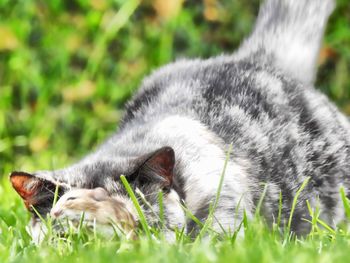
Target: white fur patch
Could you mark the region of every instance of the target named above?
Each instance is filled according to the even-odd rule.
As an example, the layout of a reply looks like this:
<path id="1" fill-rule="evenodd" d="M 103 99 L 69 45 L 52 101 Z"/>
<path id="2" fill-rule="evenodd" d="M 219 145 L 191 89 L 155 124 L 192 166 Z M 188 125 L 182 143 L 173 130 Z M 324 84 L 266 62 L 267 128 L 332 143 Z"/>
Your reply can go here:
<path id="1" fill-rule="evenodd" d="M 205 127 L 200 122 L 187 117 L 177 116 L 171 116 L 156 124 L 152 130 L 153 136 L 168 138 L 173 138 L 169 143 L 181 159 L 181 162 L 184 166 L 183 175 L 185 183 L 186 204 L 191 211 L 195 211 L 200 208 L 201 202 L 206 196 L 211 196 L 216 193 L 224 167 L 228 147 L 224 145 L 222 141 Z M 222 190 L 222 194 L 233 196 L 231 202 L 228 207 L 232 206 L 232 202 L 237 202 L 242 198 L 240 206 L 247 210 L 248 216 L 252 210 L 253 204 L 249 192 L 249 179 L 244 168 L 233 160 L 229 160 L 224 177 L 224 182 Z M 233 228 L 233 216 L 228 215 L 226 210 L 224 214 L 219 211 L 214 216 L 224 225 L 231 225 Z M 186 141 L 186 147 L 183 147 L 184 141 Z M 176 138 L 181 138 L 177 142 Z"/>

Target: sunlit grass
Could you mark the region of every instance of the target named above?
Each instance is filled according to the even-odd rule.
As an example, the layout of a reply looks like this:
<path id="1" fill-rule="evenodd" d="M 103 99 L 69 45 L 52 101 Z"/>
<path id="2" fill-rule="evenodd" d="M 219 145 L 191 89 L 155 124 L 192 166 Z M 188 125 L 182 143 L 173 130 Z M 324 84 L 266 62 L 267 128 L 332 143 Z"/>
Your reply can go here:
<path id="1" fill-rule="evenodd" d="M 54 231 L 50 230 L 44 241 L 38 246 L 34 245 L 25 229 L 29 217 L 27 212 L 19 199 L 12 190 L 7 180 L 2 180 L 0 188 L 0 201 L 2 205 L 0 212 L 0 262 L 48 262 L 80 262 L 108 262 L 112 261 L 133 262 L 211 262 L 215 261 L 228 262 L 333 262 L 347 262 L 350 236 L 346 227 L 335 229 L 322 226 L 317 219 L 317 210 L 312 210 L 312 230 L 310 234 L 305 237 L 297 237 L 285 234 L 283 229 L 276 227 L 268 228 L 262 219 L 257 217 L 251 220 L 245 219 L 242 225 L 242 235 L 229 234 L 223 235 L 218 235 L 208 227 L 203 235 L 195 243 L 193 238 L 181 233 L 176 234 L 176 242 L 168 242 L 160 230 L 147 226 L 152 234 L 151 239 L 141 226 L 138 232 L 138 237 L 135 241 L 128 239 L 121 235 L 112 237 L 104 237 L 88 228 L 83 224 L 79 227 L 72 228 L 64 235 L 59 235 Z"/>

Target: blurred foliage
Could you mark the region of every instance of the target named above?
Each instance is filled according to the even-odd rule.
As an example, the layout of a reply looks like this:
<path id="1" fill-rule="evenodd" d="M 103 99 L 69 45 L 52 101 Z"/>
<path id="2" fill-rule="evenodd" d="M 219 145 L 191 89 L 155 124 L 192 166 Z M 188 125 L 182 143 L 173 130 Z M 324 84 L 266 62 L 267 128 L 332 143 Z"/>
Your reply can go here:
<path id="1" fill-rule="evenodd" d="M 92 150 L 94 146 L 115 130 L 125 102 L 138 87 L 143 77 L 159 66 L 180 57 L 209 57 L 224 52 L 228 53 L 233 51 L 250 31 L 258 11 L 259 0 L 234 1 L 230 0 L 147 0 L 143 1 L 133 0 L 0 0 L 0 175 L 6 174 L 12 170 L 17 169 L 32 171 L 38 169 L 51 169 L 63 166 Z M 350 66 L 350 5 L 348 0 L 338 0 L 338 6 L 330 21 L 320 59 L 320 69 L 317 82 L 317 86 L 339 104 L 345 112 L 350 113 L 350 78 L 348 74 Z"/>

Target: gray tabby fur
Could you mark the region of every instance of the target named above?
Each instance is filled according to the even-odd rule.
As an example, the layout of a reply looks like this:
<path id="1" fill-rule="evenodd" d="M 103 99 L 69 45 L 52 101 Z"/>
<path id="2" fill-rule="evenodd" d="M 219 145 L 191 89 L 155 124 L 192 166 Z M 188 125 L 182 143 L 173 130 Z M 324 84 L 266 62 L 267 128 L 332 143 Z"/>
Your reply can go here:
<path id="1" fill-rule="evenodd" d="M 225 174 L 223 186 L 215 213 L 213 228 L 219 231 L 234 231 L 242 219 L 244 209 L 250 218 L 254 213 L 265 186 L 267 187 L 261 212 L 268 222 L 272 223 L 278 214 L 280 193 L 282 197 L 282 220 L 288 219 L 295 194 L 305 180 L 310 176 L 310 181 L 299 197 L 293 217 L 291 230 L 297 233 L 306 233 L 311 226 L 302 219 L 310 217 L 305 204 L 307 199 L 314 206 L 319 206 L 324 220 L 333 226 L 345 217 L 339 195 L 339 189 L 342 184 L 349 194 L 350 128 L 348 120 L 327 98 L 313 87 L 316 71 L 316 62 L 326 23 L 334 5 L 333 0 L 267 0 L 262 6 L 253 32 L 233 55 L 223 55 L 205 60 L 199 59 L 180 60 L 159 69 L 144 80 L 138 92 L 126 106 L 124 118 L 118 131 L 95 151 L 73 166 L 53 172 L 36 172 L 35 176 L 60 184 L 65 191 L 70 188 L 93 188 L 101 186 L 115 196 L 127 196 L 119 178 L 122 173 L 128 177 L 138 167 L 140 158 L 164 146 L 170 146 L 175 152 L 174 187 L 165 193 L 164 198 L 166 222 L 169 229 L 185 227 L 188 232 L 197 231 L 197 226 L 185 216 L 180 204 L 180 199 L 196 217 L 203 221 L 207 218 L 209 206 L 215 197 L 228 148 L 232 143 L 232 150 Z M 160 187 L 156 184 L 139 185 L 135 182 L 133 186 L 141 191 L 156 213 L 159 209 L 156 200 Z M 144 210 L 150 223 L 155 224 L 159 222 L 158 216 L 145 206 Z M 46 206 L 41 212 L 48 212 L 51 206 Z"/>

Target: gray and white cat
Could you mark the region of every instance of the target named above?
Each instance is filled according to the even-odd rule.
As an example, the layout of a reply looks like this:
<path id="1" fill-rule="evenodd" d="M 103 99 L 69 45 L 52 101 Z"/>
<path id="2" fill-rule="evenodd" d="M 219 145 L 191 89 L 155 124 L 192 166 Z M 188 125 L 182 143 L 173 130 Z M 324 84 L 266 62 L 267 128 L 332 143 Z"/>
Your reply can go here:
<path id="1" fill-rule="evenodd" d="M 233 55 L 223 55 L 205 60 L 199 59 L 181 60 L 163 67 L 145 79 L 139 91 L 127 105 L 119 130 L 96 150 L 72 166 L 56 171 L 44 171 L 32 173 L 13 172 L 10 178 L 14 187 L 24 200 L 29 210 L 34 206 L 43 216 L 51 211 L 54 190 L 57 184 L 61 195 L 73 189 L 90 189 L 100 187 L 106 189 L 110 196 L 121 201 L 130 199 L 120 180 L 120 175 L 125 175 L 135 192 L 141 192 L 151 207 L 144 205 L 143 209 L 149 223 L 156 226 L 159 222 L 158 192 L 163 190 L 165 221 L 168 229 L 185 228 L 188 233 L 195 233 L 199 227 L 185 216 L 184 205 L 200 220 L 204 221 L 208 217 L 209 209 L 216 196 L 228 149 L 232 146 L 224 177 L 223 185 L 214 215 L 213 228 L 218 231 L 234 231 L 242 219 L 244 210 L 248 217 L 252 216 L 266 186 L 261 213 L 270 224 L 278 216 L 280 193 L 282 198 L 282 219 L 289 219 L 293 199 L 304 180 L 311 179 L 300 195 L 293 216 L 291 230 L 299 234 L 306 233 L 311 227 L 303 218 L 309 218 L 306 199 L 314 206 L 319 206 L 324 220 L 333 226 L 345 217 L 338 189 L 343 185 L 348 195 L 350 184 L 350 125 L 347 119 L 327 98 L 313 87 L 316 71 L 316 63 L 326 23 L 334 5 L 333 0 L 266 0 L 261 9 L 253 32 Z M 32 225 L 41 224 L 34 212 Z"/>

